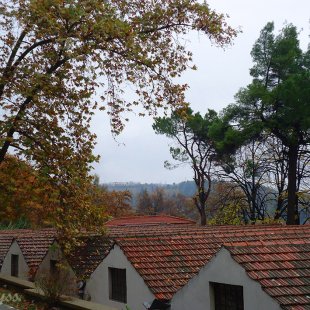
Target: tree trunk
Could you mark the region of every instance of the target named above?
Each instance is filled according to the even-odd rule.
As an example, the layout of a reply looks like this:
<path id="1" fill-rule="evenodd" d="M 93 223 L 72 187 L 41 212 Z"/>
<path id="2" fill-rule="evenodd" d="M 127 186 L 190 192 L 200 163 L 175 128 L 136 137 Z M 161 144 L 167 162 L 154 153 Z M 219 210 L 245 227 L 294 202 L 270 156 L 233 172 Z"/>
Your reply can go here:
<path id="1" fill-rule="evenodd" d="M 256 211 L 255 213 L 256 205 L 256 194 L 253 193 L 251 199 L 251 205 L 250 220 L 251 224 L 254 225 L 256 221 Z"/>
<path id="2" fill-rule="evenodd" d="M 200 225 L 202 226 L 206 226 L 206 215 L 205 208 L 201 208 L 200 211 Z"/>
<path id="3" fill-rule="evenodd" d="M 277 202 L 277 206 L 274 217 L 274 220 L 279 220 L 282 214 L 281 210 L 282 210 L 284 202 L 283 195 L 282 197 L 283 193 L 282 193 L 278 195 Z"/>
<path id="4" fill-rule="evenodd" d="M 296 199 L 295 200 L 296 207 L 295 210 L 295 223 L 296 225 L 300 225 L 299 209 L 298 207 L 299 199 L 297 193 L 295 196 Z M 299 191 L 298 186 L 296 191 Z"/>
<path id="5" fill-rule="evenodd" d="M 196 207 L 199 213 L 200 217 L 200 224 L 201 226 L 205 226 L 206 224 L 206 219 L 205 204 L 202 204 L 200 200 L 196 195 L 194 198 L 193 196 L 193 200 Z"/>
<path id="6" fill-rule="evenodd" d="M 297 189 L 296 184 L 297 179 L 296 176 L 297 169 L 298 151 L 298 145 L 292 145 L 289 147 L 288 154 L 288 193 L 287 216 L 287 225 L 292 225 L 299 224 L 298 215 L 298 209 L 296 193 Z"/>
<path id="7" fill-rule="evenodd" d="M 11 139 L 10 141 L 7 137 L 7 139 L 4 143 L 1 149 L 0 150 L 0 165 L 4 160 L 6 155 L 11 144 Z M 13 138 L 13 135 L 12 136 Z"/>

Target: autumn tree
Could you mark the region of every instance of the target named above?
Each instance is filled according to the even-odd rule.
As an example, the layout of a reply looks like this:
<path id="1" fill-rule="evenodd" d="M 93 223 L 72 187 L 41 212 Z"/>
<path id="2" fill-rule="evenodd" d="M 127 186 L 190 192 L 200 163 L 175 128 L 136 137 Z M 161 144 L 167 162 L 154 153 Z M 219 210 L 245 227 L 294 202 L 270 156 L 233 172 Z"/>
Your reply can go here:
<path id="1" fill-rule="evenodd" d="M 91 193 L 92 200 L 92 204 L 102 209 L 102 213 L 109 217 L 115 218 L 132 214 L 133 210 L 131 206 L 131 202 L 132 196 L 130 192 L 125 190 L 126 191 L 115 191 L 117 190 L 110 191 L 105 187 L 98 184 L 94 183 Z"/>
<path id="2" fill-rule="evenodd" d="M 155 190 L 150 192 L 144 189 L 137 195 L 137 200 L 136 209 L 137 213 L 141 214 L 150 215 L 155 215 L 162 214 L 181 217 L 190 218 L 194 220 L 198 220 L 193 201 L 190 197 L 184 195 L 179 192 L 174 192 L 172 193 L 159 186 L 154 189 Z"/>
<path id="3" fill-rule="evenodd" d="M 109 107 L 114 131 L 119 132 L 123 126 L 120 120 L 119 113 L 129 109 L 132 104 L 142 103 L 148 111 L 168 104 L 176 106 L 182 104 L 185 86 L 175 85 L 172 80 L 187 68 L 191 60 L 191 55 L 176 37 L 193 29 L 203 32 L 220 46 L 230 42 L 235 33 L 225 22 L 223 15 L 216 14 L 205 4 L 198 4 L 195 0 L 187 1 L 180 0 L 168 1 L 127 1 L 123 0 L 97 1 L 84 0 L 74 1 L 44 0 L 40 1 L 24 0 L 0 1 L 1 24 L 0 70 L 1 126 L 0 163 L 10 148 L 15 148 L 18 152 L 37 159 L 44 154 L 49 153 L 51 147 L 66 147 L 70 150 L 79 149 L 81 144 L 92 137 L 86 129 L 91 115 L 98 102 L 91 97 L 100 85 L 102 90 L 100 107 Z M 136 87 L 137 98 L 132 102 L 127 102 L 122 96 L 124 83 L 130 83 Z"/>
<path id="4" fill-rule="evenodd" d="M 0 165 L 0 227 L 7 228 L 32 228 L 53 227 L 62 225 L 70 218 L 75 227 L 79 227 L 76 222 L 81 220 L 79 210 L 75 210 L 78 214 L 72 212 L 64 215 L 61 219 L 61 213 L 68 211 L 63 208 L 64 204 L 60 199 L 59 191 L 61 187 L 54 184 L 52 180 L 42 173 L 42 171 L 36 169 L 29 163 L 14 156 L 6 156 L 5 160 Z M 109 191 L 94 181 L 92 186 L 88 187 L 89 193 L 84 199 L 87 204 L 87 208 L 81 211 L 89 211 L 93 215 L 98 216 L 100 221 L 106 220 L 110 217 L 118 217 L 134 213 L 131 206 L 131 195 L 129 191 Z M 98 223 L 98 218 L 93 222 Z M 67 199 L 70 196 L 66 195 Z M 87 227 L 92 227 L 88 224 Z M 91 197 L 90 201 L 87 200 Z"/>
<path id="5" fill-rule="evenodd" d="M 137 196 L 137 201 L 136 208 L 138 213 L 148 215 L 154 215 L 155 213 L 155 211 L 153 207 L 151 198 L 149 192 L 148 193 L 147 189 L 143 189 Z"/>
<path id="6" fill-rule="evenodd" d="M 241 89 L 236 96 L 236 104 L 230 107 L 233 117 L 233 122 L 237 122 L 241 131 L 248 130 L 271 133 L 280 140 L 283 145 L 287 148 L 288 170 L 287 203 L 287 224 L 299 224 L 299 220 L 297 192 L 297 177 L 298 155 L 301 148 L 310 142 L 309 130 L 310 126 L 310 107 L 309 103 L 310 93 L 310 50 L 303 52 L 299 46 L 298 35 L 296 27 L 290 24 L 286 25 L 281 31 L 279 35 L 274 35 L 274 23 L 268 23 L 262 30 L 259 38 L 254 45 L 251 53 L 254 63 L 250 72 L 253 79 L 252 83 L 246 87 Z"/>
<path id="7" fill-rule="evenodd" d="M 28 160 L 58 187 L 60 204 L 59 213 L 55 219 L 59 227 L 69 230 L 77 231 L 87 224 L 98 225 L 100 217 L 95 216 L 85 220 L 85 214 L 92 214 L 91 198 L 87 196 L 92 185 L 89 175 L 90 166 L 96 158 L 92 154 L 96 136 L 88 130 L 91 118 L 96 108 L 107 108 L 111 118 L 112 130 L 116 133 L 120 132 L 124 125 L 119 114 L 140 103 L 149 114 L 161 107 L 178 106 L 183 104 L 185 85 L 177 85 L 172 81 L 191 65 L 191 54 L 179 38 L 190 30 L 196 30 L 207 35 L 210 39 L 220 46 L 230 43 L 236 32 L 227 25 L 224 16 L 213 11 L 205 4 L 200 4 L 194 0 L 153 1 L 127 0 L 111 0 L 107 1 L 91 0 L 66 1 L 56 0 L 0 0 L 0 25 L 1 29 L 0 60 L 0 164 L 4 161 L 8 151 Z M 123 91 L 130 84 L 130 89 L 134 89 L 136 96 L 131 102 L 127 101 Z"/>
<path id="8" fill-rule="evenodd" d="M 59 241 L 64 244 L 65 249 L 73 245 L 74 237 L 82 230 L 89 229 L 103 223 L 108 217 L 105 210 L 99 205 L 94 204 L 89 197 L 94 197 L 86 192 L 92 188 L 88 187 L 89 181 L 82 184 L 88 188 L 78 188 L 82 183 L 74 182 L 63 184 L 64 183 L 56 184 L 53 179 L 46 175 L 44 170 L 37 169 L 25 160 L 22 160 L 14 156 L 7 155 L 4 160 L 0 165 L 0 228 L 33 228 L 56 227 L 59 231 Z M 72 208 L 72 206 L 78 206 L 82 209 Z M 73 192 L 59 193 L 64 190 Z M 102 231 L 102 225 L 98 227 Z"/>
<path id="9" fill-rule="evenodd" d="M 201 225 L 206 225 L 206 216 L 207 200 L 210 194 L 212 181 L 211 177 L 212 165 L 215 153 L 214 145 L 212 140 L 209 135 L 209 129 L 217 115 L 215 111 L 210 110 L 205 116 L 201 116 L 199 112 L 194 114 L 190 108 L 175 111 L 170 117 L 163 117 L 155 118 L 155 122 L 153 128 L 157 134 L 163 134 L 170 138 L 175 142 L 175 146 L 170 146 L 170 151 L 172 158 L 179 164 L 173 165 L 166 161 L 166 168 L 174 168 L 181 164 L 190 164 L 194 175 L 193 177 L 197 191 L 196 195 L 193 197 L 195 205 L 200 215 Z"/>
<path id="10" fill-rule="evenodd" d="M 163 213 L 166 208 L 167 210 L 167 195 L 164 189 L 159 187 L 157 187 L 152 193 L 152 197 L 151 197 L 153 205 L 154 212 L 157 214 Z"/>
<path id="11" fill-rule="evenodd" d="M 209 198 L 209 204 L 210 210 L 207 223 L 210 225 L 237 225 L 246 224 L 248 221 L 248 204 L 247 197 L 237 184 L 232 182 L 224 182 L 222 181 L 215 184 Z"/>
<path id="12" fill-rule="evenodd" d="M 168 215 L 182 217 L 194 220 L 196 222 L 200 221 L 198 213 L 197 215 L 197 210 L 193 200 L 191 196 L 187 196 L 179 192 L 174 193 L 169 194 L 171 195 L 167 195 L 165 206 L 163 213 Z"/>
<path id="13" fill-rule="evenodd" d="M 1 220 L 0 224 L 3 226 L 11 224 L 12 226 L 23 219 L 25 224 L 31 227 L 41 227 L 48 224 L 51 211 L 57 207 L 58 197 L 58 191 L 28 163 L 13 156 L 7 156 L 4 161 L 0 164 L 0 216 Z"/>

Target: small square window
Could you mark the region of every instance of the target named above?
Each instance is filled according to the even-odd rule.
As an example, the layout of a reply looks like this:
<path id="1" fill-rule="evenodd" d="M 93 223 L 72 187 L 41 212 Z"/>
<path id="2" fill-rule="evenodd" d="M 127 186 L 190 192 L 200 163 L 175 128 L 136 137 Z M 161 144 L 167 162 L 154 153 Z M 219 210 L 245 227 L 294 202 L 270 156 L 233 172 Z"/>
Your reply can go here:
<path id="1" fill-rule="evenodd" d="M 13 276 L 18 277 L 19 269 L 18 262 L 19 264 L 19 255 L 12 254 L 11 257 L 11 276 Z"/>
<path id="2" fill-rule="evenodd" d="M 58 261 L 59 260 L 52 260 L 51 258 L 50 263 L 50 274 L 53 275 L 57 275 L 58 271 L 58 265 L 57 267 Z"/>
<path id="3" fill-rule="evenodd" d="M 127 301 L 127 294 L 126 273 L 126 269 L 110 268 L 109 269 L 109 297 L 111 300 L 118 301 L 124 303 L 128 302 Z"/>
<path id="4" fill-rule="evenodd" d="M 231 285 L 220 283 L 211 283 L 212 289 L 213 289 L 214 301 L 214 310 L 244 310 L 243 290 L 242 286 L 235 285 Z"/>

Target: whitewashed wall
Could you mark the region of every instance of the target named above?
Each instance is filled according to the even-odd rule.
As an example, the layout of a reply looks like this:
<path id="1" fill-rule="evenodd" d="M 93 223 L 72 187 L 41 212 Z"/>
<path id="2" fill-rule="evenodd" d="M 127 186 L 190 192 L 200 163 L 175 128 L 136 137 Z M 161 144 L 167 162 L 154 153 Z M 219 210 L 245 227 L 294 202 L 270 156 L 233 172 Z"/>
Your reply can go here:
<path id="1" fill-rule="evenodd" d="M 19 255 L 18 265 L 18 277 L 27 280 L 29 279 L 29 268 L 18 244 L 15 240 L 12 244 L 7 253 L 3 262 L 2 268 L 1 269 L 1 273 L 5 274 L 6 275 L 11 275 L 11 256 L 12 254 L 17 255 Z"/>
<path id="2" fill-rule="evenodd" d="M 67 284 L 63 293 L 69 295 L 77 297 L 76 277 L 72 269 L 64 259 L 64 258 L 63 254 L 58 245 L 55 241 L 50 247 L 46 255 L 42 261 L 38 268 L 35 276 L 35 280 L 37 280 L 42 276 L 46 276 L 50 274 L 50 261 L 52 260 L 56 260 L 60 262 L 61 262 L 62 266 L 61 268 L 63 268 L 61 272 L 62 277 L 66 280 Z"/>
<path id="3" fill-rule="evenodd" d="M 127 305 L 133 310 L 146 310 L 142 302 L 152 302 L 155 298 L 141 277 L 128 260 L 122 251 L 116 244 L 108 255 L 93 273 L 87 283 L 86 290 L 90 296 L 92 302 L 94 302 L 110 306 L 120 310 L 125 310 L 125 304 L 118 302 L 109 299 L 109 267 L 114 268 L 126 269 L 127 293 Z"/>
<path id="4" fill-rule="evenodd" d="M 199 274 L 189 281 L 187 285 L 185 286 L 175 294 L 171 302 L 171 310 L 186 310 L 190 309 L 197 310 L 214 310 L 212 291 L 210 287 L 210 282 L 215 282 L 233 285 L 239 285 L 243 286 L 244 304 L 244 310 L 279 310 L 281 309 L 278 303 L 266 293 L 262 289 L 259 283 L 253 280 L 247 275 L 245 270 L 236 262 L 232 258 L 228 250 L 222 248 L 217 254 L 199 273 Z"/>
<path id="5" fill-rule="evenodd" d="M 46 274 L 50 272 L 50 261 L 52 260 L 56 260 L 66 265 L 66 269 L 74 279 L 75 275 L 72 269 L 63 258 L 63 254 L 58 245 L 55 241 L 48 250 L 46 255 L 39 266 L 36 275 L 37 278 L 40 274 Z"/>

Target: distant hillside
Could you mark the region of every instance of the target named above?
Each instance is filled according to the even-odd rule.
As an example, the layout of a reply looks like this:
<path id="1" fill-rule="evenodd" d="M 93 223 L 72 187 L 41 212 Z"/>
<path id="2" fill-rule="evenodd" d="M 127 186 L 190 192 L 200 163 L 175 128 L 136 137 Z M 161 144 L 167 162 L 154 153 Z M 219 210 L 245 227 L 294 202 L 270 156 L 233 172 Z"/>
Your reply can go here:
<path id="1" fill-rule="evenodd" d="M 155 189 L 159 187 L 172 194 L 178 192 L 186 196 L 193 196 L 195 193 L 195 183 L 192 181 L 185 181 L 185 182 L 169 184 L 144 183 L 124 182 L 107 183 L 103 184 L 101 184 L 109 189 L 107 190 L 111 190 L 121 191 L 126 190 L 130 191 L 133 195 L 135 195 L 146 189 L 147 191 L 151 193 L 151 192 L 155 191 Z"/>

